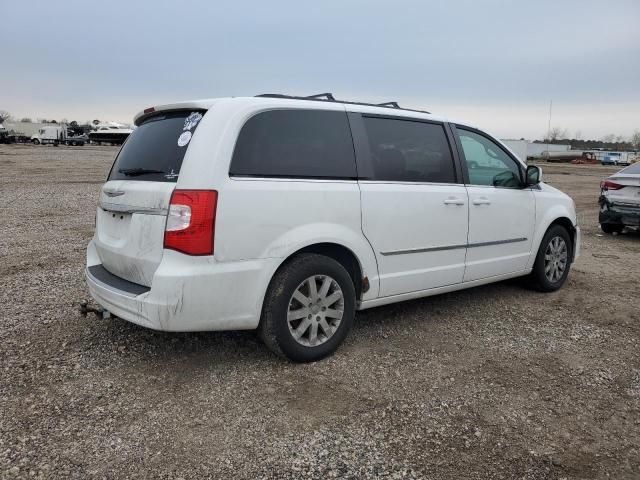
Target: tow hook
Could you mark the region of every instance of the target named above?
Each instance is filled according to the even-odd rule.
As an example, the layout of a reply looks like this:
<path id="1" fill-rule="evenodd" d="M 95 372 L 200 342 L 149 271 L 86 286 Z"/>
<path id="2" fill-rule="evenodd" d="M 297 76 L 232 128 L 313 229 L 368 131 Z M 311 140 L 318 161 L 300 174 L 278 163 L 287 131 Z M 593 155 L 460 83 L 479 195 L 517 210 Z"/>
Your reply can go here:
<path id="1" fill-rule="evenodd" d="M 89 306 L 87 300 L 81 300 L 79 306 L 79 311 L 82 316 L 86 317 L 88 313 L 93 313 L 97 316 L 103 319 L 107 319 L 111 318 L 111 314 L 108 310 L 101 308 L 94 308 Z"/>

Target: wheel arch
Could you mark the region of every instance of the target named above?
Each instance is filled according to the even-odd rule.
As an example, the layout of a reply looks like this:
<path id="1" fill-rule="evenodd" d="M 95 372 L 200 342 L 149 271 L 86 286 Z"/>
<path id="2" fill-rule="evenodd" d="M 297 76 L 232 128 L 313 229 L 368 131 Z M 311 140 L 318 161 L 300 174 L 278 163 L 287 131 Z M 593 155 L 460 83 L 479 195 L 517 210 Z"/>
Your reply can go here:
<path id="1" fill-rule="evenodd" d="M 362 298 L 362 295 L 370 289 L 369 279 L 363 275 L 363 269 L 361 261 L 355 253 L 349 248 L 343 245 L 332 242 L 319 242 L 302 247 L 291 253 L 282 260 L 270 278 L 269 284 L 279 270 L 280 270 L 292 259 L 300 254 L 309 253 L 313 253 L 326 256 L 333 259 L 342 265 L 348 272 L 354 284 L 356 292 L 356 298 L 359 302 Z"/>
<path id="2" fill-rule="evenodd" d="M 258 326 L 261 321 L 261 313 L 265 303 L 267 294 L 274 278 L 278 272 L 294 258 L 300 254 L 309 253 L 314 253 L 326 256 L 335 260 L 339 263 L 344 266 L 352 279 L 356 292 L 356 310 L 366 292 L 371 292 L 376 287 L 377 277 L 369 279 L 367 275 L 367 271 L 358 255 L 350 248 L 342 244 L 330 241 L 321 241 L 298 247 L 287 255 L 281 258 L 280 262 L 267 274 L 257 308 L 258 316 Z"/>
<path id="3" fill-rule="evenodd" d="M 533 244 L 536 247 L 532 249 L 528 265 L 532 269 L 534 263 L 544 236 L 551 227 L 558 225 L 566 229 L 570 237 L 572 252 L 572 260 L 575 253 L 576 231 L 576 227 L 570 217 L 564 212 L 556 212 L 556 214 L 551 216 L 543 223 L 544 227 L 539 229 L 536 236 L 535 241 Z"/>

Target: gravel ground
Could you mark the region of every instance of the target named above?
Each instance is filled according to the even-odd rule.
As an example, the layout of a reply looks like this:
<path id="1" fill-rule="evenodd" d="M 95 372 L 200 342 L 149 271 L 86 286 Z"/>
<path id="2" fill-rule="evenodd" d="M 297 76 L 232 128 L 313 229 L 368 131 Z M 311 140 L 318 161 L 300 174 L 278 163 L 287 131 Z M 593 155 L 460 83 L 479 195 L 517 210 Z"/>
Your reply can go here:
<path id="1" fill-rule="evenodd" d="M 0 477 L 5 478 L 422 478 L 640 478 L 640 295 L 640 233 L 602 236 L 597 225 L 598 182 L 614 169 L 598 166 L 544 165 L 546 180 L 575 197 L 583 230 L 583 252 L 563 290 L 552 294 L 535 293 L 512 281 L 371 310 L 358 314 L 352 335 L 334 357 L 312 365 L 293 365 L 271 355 L 252 332 L 169 334 L 153 332 L 117 319 L 81 318 L 75 304 L 88 295 L 83 282 L 84 250 L 92 234 L 97 194 L 117 150 L 111 147 L 0 146 L 0 204 L 2 223 L 0 238 Z"/>

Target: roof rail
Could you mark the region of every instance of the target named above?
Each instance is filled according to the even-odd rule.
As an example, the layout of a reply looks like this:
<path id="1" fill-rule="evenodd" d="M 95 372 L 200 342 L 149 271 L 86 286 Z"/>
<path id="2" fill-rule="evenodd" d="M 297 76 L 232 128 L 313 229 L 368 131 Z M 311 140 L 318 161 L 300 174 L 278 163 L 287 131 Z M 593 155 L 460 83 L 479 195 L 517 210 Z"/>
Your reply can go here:
<path id="1" fill-rule="evenodd" d="M 269 93 L 256 95 L 256 97 L 269 98 L 289 99 L 296 100 L 320 101 L 325 102 L 333 102 L 346 104 L 378 107 L 396 109 L 421 113 L 432 114 L 429 111 L 419 110 L 400 107 L 396 101 L 377 104 L 341 100 L 337 99 L 330 93 L 324 93 L 308 96 L 297 96 Z"/>
<path id="2" fill-rule="evenodd" d="M 305 97 L 308 99 L 319 99 L 323 97 L 324 97 L 328 100 L 333 101 L 335 101 L 335 98 L 332 93 L 326 92 L 328 93 L 323 93 L 312 95 Z"/>

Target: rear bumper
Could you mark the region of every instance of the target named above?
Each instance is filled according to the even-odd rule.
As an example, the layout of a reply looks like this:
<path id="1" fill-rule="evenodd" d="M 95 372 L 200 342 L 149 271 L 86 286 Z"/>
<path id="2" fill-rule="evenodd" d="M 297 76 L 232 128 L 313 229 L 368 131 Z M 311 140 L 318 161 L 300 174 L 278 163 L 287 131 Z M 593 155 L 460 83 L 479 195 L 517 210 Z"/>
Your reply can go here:
<path id="1" fill-rule="evenodd" d="M 100 262 L 91 241 L 87 255 L 86 281 L 91 296 L 97 303 L 117 317 L 151 329 L 163 331 L 202 331 L 256 329 L 258 325 L 264 293 L 272 273 L 279 263 L 277 259 L 270 259 L 217 263 L 210 257 L 192 257 L 172 251 L 165 251 L 160 265 L 154 275 L 150 290 L 140 293 L 135 290 L 135 285 L 122 279 L 96 275 L 96 267 Z"/>
<path id="2" fill-rule="evenodd" d="M 623 205 L 609 202 L 603 195 L 600 200 L 599 224 L 613 224 L 631 226 L 640 226 L 640 205 L 625 204 Z"/>

